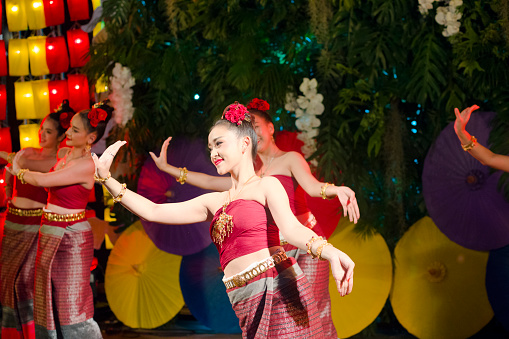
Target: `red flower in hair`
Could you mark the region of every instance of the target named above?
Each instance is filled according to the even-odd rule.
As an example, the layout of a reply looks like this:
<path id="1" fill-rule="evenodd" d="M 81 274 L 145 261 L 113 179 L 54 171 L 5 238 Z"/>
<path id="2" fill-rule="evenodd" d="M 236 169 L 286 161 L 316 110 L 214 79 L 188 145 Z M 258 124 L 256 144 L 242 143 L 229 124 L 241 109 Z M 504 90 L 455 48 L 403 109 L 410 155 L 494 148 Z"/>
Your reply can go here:
<path id="1" fill-rule="evenodd" d="M 236 102 L 235 103 L 228 106 L 223 113 L 223 114 L 222 118 L 227 120 L 234 124 L 241 125 L 243 120 L 250 121 L 248 116 L 248 112 L 245 106 Z"/>
<path id="2" fill-rule="evenodd" d="M 59 117 L 59 121 L 61 126 L 65 129 L 67 130 L 70 126 L 70 123 L 72 118 L 74 114 L 73 114 L 70 112 L 62 112 Z"/>
<path id="3" fill-rule="evenodd" d="M 270 108 L 270 106 L 266 100 L 255 98 L 247 105 L 247 109 L 253 109 L 261 111 L 268 111 Z"/>
<path id="4" fill-rule="evenodd" d="M 100 121 L 105 121 L 107 117 L 107 112 L 104 110 L 100 108 L 94 108 L 96 107 L 92 108 L 88 114 L 88 118 L 90 121 L 91 126 L 96 127 Z"/>

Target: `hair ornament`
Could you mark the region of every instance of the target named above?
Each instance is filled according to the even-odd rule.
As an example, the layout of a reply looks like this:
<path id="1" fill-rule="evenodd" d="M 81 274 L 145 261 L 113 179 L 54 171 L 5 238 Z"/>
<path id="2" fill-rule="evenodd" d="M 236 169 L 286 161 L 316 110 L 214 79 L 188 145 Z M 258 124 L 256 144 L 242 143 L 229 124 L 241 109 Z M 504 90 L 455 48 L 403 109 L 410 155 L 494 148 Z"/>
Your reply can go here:
<path id="1" fill-rule="evenodd" d="M 264 112 L 268 111 L 270 108 L 270 106 L 266 100 L 255 98 L 247 105 L 247 110 L 252 109 Z"/>
<path id="2" fill-rule="evenodd" d="M 89 112 L 88 114 L 88 118 L 90 121 L 91 126 L 96 127 L 97 127 L 99 122 L 101 121 L 105 121 L 108 115 L 106 111 L 103 109 L 98 107 L 93 107 Z"/>
<path id="3" fill-rule="evenodd" d="M 231 104 L 225 108 L 223 112 L 222 119 L 225 119 L 232 123 L 237 125 L 241 125 L 244 120 L 250 122 L 249 113 L 247 109 L 244 105 L 240 104 L 236 101 L 234 102 L 236 103 Z"/>
<path id="4" fill-rule="evenodd" d="M 70 106 L 68 100 L 63 100 L 63 102 L 59 105 L 57 109 L 55 109 L 55 113 L 60 113 L 59 116 L 59 122 L 62 127 L 62 128 L 67 129 L 70 127 L 70 123 L 73 116 L 74 116 L 75 112 Z"/>

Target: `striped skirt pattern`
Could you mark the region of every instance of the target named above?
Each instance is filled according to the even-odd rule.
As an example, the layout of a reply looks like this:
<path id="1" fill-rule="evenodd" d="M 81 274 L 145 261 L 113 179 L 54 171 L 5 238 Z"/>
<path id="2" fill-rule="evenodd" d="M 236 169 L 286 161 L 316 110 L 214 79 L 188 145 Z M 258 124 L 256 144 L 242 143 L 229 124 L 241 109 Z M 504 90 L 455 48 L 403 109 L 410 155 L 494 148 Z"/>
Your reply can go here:
<path id="1" fill-rule="evenodd" d="M 283 338 L 325 338 L 322 330 L 319 316 L 313 296 L 313 292 L 306 278 L 293 258 L 289 258 L 251 280 L 245 286 L 228 289 L 227 292 L 233 308 L 239 320 L 243 338 Z"/>
<path id="2" fill-rule="evenodd" d="M 85 338 L 89 339 L 102 338 L 100 330 L 97 324 L 93 319 L 94 310 L 92 290 L 90 284 L 90 268 L 93 257 L 93 236 L 90 225 L 85 219 L 74 223 L 48 222 L 44 220 L 40 230 L 36 262 L 34 311 L 35 327 L 37 338 L 57 338 L 57 331 L 54 317 L 58 317 L 62 338 Z"/>
<path id="3" fill-rule="evenodd" d="M 41 220 L 41 216 L 20 216 L 8 213 L 6 217 L 2 242 L 2 251 L 0 259 L 0 302 L 2 306 L 2 338 L 35 338 L 33 311 L 34 277 L 35 260 L 37 249 L 37 237 Z"/>

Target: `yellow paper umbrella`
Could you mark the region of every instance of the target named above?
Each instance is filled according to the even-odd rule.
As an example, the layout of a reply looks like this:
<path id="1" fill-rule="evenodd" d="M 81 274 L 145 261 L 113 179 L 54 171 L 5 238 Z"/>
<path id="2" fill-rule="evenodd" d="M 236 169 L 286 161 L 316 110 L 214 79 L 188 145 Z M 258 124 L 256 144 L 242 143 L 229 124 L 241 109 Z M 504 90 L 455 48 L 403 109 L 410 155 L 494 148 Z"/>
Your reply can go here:
<path id="1" fill-rule="evenodd" d="M 49 81 L 47 78 L 42 80 L 31 81 L 32 86 L 34 101 L 35 114 L 38 119 L 43 119 L 46 115 L 50 113 L 50 108 L 49 91 L 48 87 Z"/>
<path id="2" fill-rule="evenodd" d="M 15 92 L 15 98 L 16 116 L 18 120 L 29 119 L 37 119 L 37 115 L 35 111 L 34 98 L 32 83 L 30 82 L 14 82 Z"/>
<path id="3" fill-rule="evenodd" d="M 109 257 L 105 275 L 105 292 L 111 309 L 119 320 L 128 326 L 135 328 L 155 328 L 171 320 L 184 306 L 184 302 L 179 281 L 179 274 L 182 257 L 159 250 L 146 234 L 140 221 L 138 221 L 125 230 L 117 241 Z"/>
<path id="4" fill-rule="evenodd" d="M 8 49 L 9 75 L 14 76 L 24 76 L 29 74 L 29 59 L 28 44 L 26 39 L 10 39 L 9 42 Z"/>
<path id="5" fill-rule="evenodd" d="M 49 74 L 49 70 L 46 59 L 46 36 L 34 36 L 27 38 L 30 60 L 30 64 L 31 74 L 34 76 L 38 76 L 45 75 Z"/>
<path id="6" fill-rule="evenodd" d="M 19 127 L 20 145 L 22 149 L 28 147 L 40 148 L 39 147 L 39 127 L 41 127 L 37 124 L 27 124 L 25 125 L 20 125 Z"/>
<path id="7" fill-rule="evenodd" d="M 348 254 L 355 263 L 354 278 L 354 286 L 351 294 L 342 298 L 337 291 L 337 287 L 331 273 L 329 279 L 329 289 L 332 306 L 332 318 L 339 337 L 343 338 L 352 336 L 361 331 L 376 319 L 385 304 L 390 291 L 392 280 L 392 261 L 390 252 L 384 239 L 379 233 L 365 238 L 354 231 L 354 224 L 350 223 L 346 218 L 342 218 L 333 234 L 328 241 L 341 250 Z"/>
<path id="8" fill-rule="evenodd" d="M 21 31 L 27 29 L 27 19 L 25 7 L 25 0 L 5 0 L 6 8 L 6 14 L 8 26 L 9 31 L 13 32 L 14 31 Z"/>
<path id="9" fill-rule="evenodd" d="M 436 226 L 430 217 L 424 217 L 412 226 L 399 241 L 395 249 L 395 271 L 393 287 L 391 294 L 391 301 L 394 312 L 400 323 L 411 333 L 420 338 L 466 338 L 476 333 L 488 323 L 493 316 L 493 311 L 489 303 L 485 286 L 485 276 L 488 257 L 488 253 L 467 249 L 449 240 Z"/>

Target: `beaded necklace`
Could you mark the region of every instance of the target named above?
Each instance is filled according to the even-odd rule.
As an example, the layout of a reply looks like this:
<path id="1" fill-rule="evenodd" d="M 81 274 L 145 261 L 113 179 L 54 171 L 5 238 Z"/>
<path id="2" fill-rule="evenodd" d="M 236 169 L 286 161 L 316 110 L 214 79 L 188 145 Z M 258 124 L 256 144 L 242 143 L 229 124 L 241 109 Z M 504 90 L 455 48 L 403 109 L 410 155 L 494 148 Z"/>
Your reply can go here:
<path id="1" fill-rule="evenodd" d="M 228 192 L 228 197 L 222 208 L 222 211 L 218 218 L 214 224 L 212 232 L 212 237 L 213 241 L 221 246 L 225 238 L 232 232 L 233 228 L 233 217 L 225 212 L 226 209 L 229 204 L 236 199 L 243 189 L 252 178 L 256 177 L 256 173 L 248 179 L 242 186 L 240 190 L 236 193 L 234 197 L 230 200 L 230 189 Z"/>

